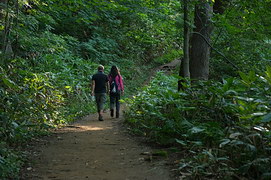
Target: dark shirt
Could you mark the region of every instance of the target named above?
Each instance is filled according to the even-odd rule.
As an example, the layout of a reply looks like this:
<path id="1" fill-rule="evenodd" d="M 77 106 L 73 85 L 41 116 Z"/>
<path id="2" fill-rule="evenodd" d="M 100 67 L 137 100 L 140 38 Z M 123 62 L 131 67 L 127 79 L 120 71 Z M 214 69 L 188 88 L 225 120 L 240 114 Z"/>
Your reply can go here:
<path id="1" fill-rule="evenodd" d="M 108 81 L 108 76 L 106 75 L 102 72 L 99 72 L 97 73 L 92 76 L 92 80 L 96 81 L 95 82 L 95 86 L 94 91 L 96 93 L 106 93 L 106 84 L 109 80 Z"/>

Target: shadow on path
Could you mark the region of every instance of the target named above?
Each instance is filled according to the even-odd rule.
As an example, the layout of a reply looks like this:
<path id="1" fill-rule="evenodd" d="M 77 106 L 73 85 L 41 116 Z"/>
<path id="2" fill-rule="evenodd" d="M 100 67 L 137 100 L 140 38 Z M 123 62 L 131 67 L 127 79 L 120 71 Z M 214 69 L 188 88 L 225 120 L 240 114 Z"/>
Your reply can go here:
<path id="1" fill-rule="evenodd" d="M 108 113 L 104 113 L 104 121 L 98 121 L 95 114 L 90 115 L 77 122 L 72 125 L 56 131 L 48 138 L 44 144 L 36 148 L 32 158 L 33 160 L 33 165 L 27 169 L 23 175 L 22 179 L 29 179 L 33 180 L 37 179 L 72 180 L 88 179 L 95 180 L 167 180 L 171 179 L 169 175 L 169 168 L 165 165 L 167 160 L 165 157 L 154 161 L 146 161 L 141 153 L 153 151 L 148 147 L 144 146 L 129 136 L 121 126 L 123 119 L 122 113 L 119 119 L 109 117 Z"/>

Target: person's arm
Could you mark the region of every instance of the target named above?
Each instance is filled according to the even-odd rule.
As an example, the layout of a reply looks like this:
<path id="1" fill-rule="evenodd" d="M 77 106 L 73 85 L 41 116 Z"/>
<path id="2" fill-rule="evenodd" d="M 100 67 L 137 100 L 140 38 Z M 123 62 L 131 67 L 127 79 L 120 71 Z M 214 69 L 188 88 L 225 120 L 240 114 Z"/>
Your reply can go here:
<path id="1" fill-rule="evenodd" d="M 92 80 L 91 89 L 91 95 L 94 96 L 95 82 L 95 80 Z"/>
<path id="2" fill-rule="evenodd" d="M 111 78 L 110 74 L 109 74 L 106 79 L 106 90 L 107 94 L 110 94 L 110 85 L 111 81 L 110 83 Z"/>
<path id="3" fill-rule="evenodd" d="M 110 93 L 110 89 L 109 82 L 108 80 L 106 83 L 106 88 L 108 95 Z"/>
<path id="4" fill-rule="evenodd" d="M 122 76 L 120 75 L 119 77 L 120 81 L 120 85 L 122 94 L 124 93 L 124 86 Z"/>

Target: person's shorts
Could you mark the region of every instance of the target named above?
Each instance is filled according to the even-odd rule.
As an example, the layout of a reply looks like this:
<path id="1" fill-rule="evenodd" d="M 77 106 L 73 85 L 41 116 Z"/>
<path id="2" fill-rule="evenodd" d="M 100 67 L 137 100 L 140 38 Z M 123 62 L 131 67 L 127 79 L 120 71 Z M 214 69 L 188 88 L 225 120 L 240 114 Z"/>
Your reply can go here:
<path id="1" fill-rule="evenodd" d="M 104 105 L 106 101 L 106 93 L 95 93 L 95 98 L 97 106 L 97 108 L 98 112 L 104 109 Z"/>

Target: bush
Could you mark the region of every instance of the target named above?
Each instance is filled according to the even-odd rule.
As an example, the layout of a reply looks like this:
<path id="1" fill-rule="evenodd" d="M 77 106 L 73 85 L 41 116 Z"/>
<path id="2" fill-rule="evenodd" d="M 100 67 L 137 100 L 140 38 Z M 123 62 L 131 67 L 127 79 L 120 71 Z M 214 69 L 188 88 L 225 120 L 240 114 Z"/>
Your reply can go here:
<path id="1" fill-rule="evenodd" d="M 185 79 L 183 84 L 184 90 L 177 92 L 177 83 L 179 79 L 177 76 L 167 76 L 160 72 L 156 76 L 149 85 L 141 89 L 141 91 L 131 99 L 126 99 L 129 109 L 126 113 L 127 121 L 133 128 L 135 132 L 148 136 L 152 140 L 161 144 L 174 144 L 186 149 L 193 158 L 185 160 L 181 163 L 183 172 L 190 173 L 192 177 L 229 176 L 236 174 L 247 177 L 260 178 L 266 176 L 270 173 L 270 167 L 267 166 L 271 162 L 270 155 L 270 128 L 270 108 L 271 68 L 267 66 L 267 71 L 261 75 L 258 75 L 252 71 L 248 74 L 240 73 L 241 79 L 237 78 L 231 78 L 223 80 L 223 82 L 205 81 L 194 82 L 191 84 Z"/>

